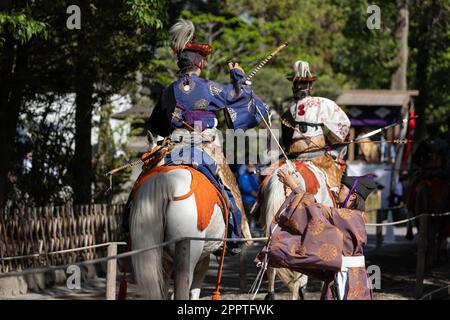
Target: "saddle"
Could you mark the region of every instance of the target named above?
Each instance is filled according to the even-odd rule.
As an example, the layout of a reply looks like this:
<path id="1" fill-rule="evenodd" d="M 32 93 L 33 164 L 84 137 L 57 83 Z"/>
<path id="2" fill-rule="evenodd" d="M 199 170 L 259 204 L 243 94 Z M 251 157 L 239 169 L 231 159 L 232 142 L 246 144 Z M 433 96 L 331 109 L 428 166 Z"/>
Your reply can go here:
<path id="1" fill-rule="evenodd" d="M 174 166 L 156 166 L 143 172 L 138 178 L 133 187 L 130 197 L 133 200 L 138 189 L 150 178 L 158 174 L 165 173 L 178 169 L 184 169 L 189 171 L 192 177 L 190 189 L 186 194 L 175 197 L 174 201 L 178 201 L 186 199 L 194 193 L 198 216 L 197 223 L 197 227 L 199 231 L 203 231 L 209 224 L 212 216 L 215 205 L 218 205 L 221 209 L 224 215 L 228 214 L 227 206 L 224 198 L 221 193 L 211 182 L 205 175 L 191 166 L 185 165 L 176 165 Z"/>
<path id="2" fill-rule="evenodd" d="M 209 212 L 210 214 L 202 214 L 202 218 L 199 217 L 199 221 L 203 221 L 199 226 L 199 230 L 207 226 L 211 217 L 213 205 L 219 202 L 222 209 L 229 211 L 227 206 L 228 202 L 224 197 L 217 182 L 207 170 L 203 170 L 190 164 L 180 164 L 160 165 L 165 158 L 177 147 L 181 146 L 186 142 L 176 141 L 166 138 L 160 146 L 155 147 L 150 151 L 144 154 L 141 158 L 143 162 L 143 171 L 134 186 L 130 198 L 131 199 L 134 192 L 150 177 L 158 173 L 167 172 L 179 168 L 184 168 L 190 171 L 194 180 L 196 180 L 195 184 L 191 187 L 191 191 L 196 186 L 202 186 L 203 190 L 198 193 L 203 195 L 201 201 L 198 198 L 197 205 L 198 208 L 202 207 L 202 211 Z M 235 201 L 236 205 L 240 210 L 242 214 L 242 219 L 241 226 L 244 236 L 251 237 L 250 232 L 246 218 L 241 196 L 236 179 L 230 168 L 226 162 L 222 152 L 212 139 L 202 144 L 202 150 L 216 162 L 217 166 L 217 175 L 220 179 L 224 187 L 230 191 Z M 206 199 L 210 195 L 217 195 L 219 196 L 213 196 L 213 203 L 211 208 L 202 204 L 204 202 L 210 202 Z M 207 192 L 205 190 L 212 190 Z"/>

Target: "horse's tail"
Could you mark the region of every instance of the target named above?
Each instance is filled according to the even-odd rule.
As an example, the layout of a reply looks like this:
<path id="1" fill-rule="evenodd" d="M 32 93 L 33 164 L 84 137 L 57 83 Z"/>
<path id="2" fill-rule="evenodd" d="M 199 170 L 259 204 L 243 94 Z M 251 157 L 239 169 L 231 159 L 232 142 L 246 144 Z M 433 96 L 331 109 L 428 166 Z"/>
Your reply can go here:
<path id="1" fill-rule="evenodd" d="M 260 219 L 260 225 L 263 225 L 267 236 L 270 234 L 270 226 L 274 217 L 278 210 L 282 205 L 286 198 L 285 195 L 283 185 L 278 179 L 276 175 L 270 177 L 267 183 L 262 191 L 263 193 L 263 201 L 260 208 L 261 212 Z"/>
<path id="2" fill-rule="evenodd" d="M 170 180 L 166 178 L 164 174 L 160 174 L 153 177 L 144 183 L 136 193 L 135 199 L 131 208 L 131 213 L 130 217 L 131 221 L 130 226 L 131 241 L 133 249 L 138 249 L 145 248 L 164 242 L 164 237 L 165 223 L 167 207 L 170 200 L 172 200 L 174 192 L 174 187 Z M 164 271 L 162 261 L 163 247 L 147 251 L 132 256 L 132 261 L 134 269 L 134 273 L 136 281 L 148 299 L 157 300 L 166 299 L 166 287 Z"/>

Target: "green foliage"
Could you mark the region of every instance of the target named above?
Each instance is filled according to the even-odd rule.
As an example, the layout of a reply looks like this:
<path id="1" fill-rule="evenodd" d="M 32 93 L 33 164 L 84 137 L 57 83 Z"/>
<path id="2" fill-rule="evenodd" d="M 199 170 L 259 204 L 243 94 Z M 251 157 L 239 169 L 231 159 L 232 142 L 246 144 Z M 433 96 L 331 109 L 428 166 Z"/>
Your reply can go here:
<path id="1" fill-rule="evenodd" d="M 70 177 L 62 168 L 68 168 L 73 158 L 73 136 L 61 134 L 67 132 L 74 134 L 73 109 L 67 117 L 72 119 L 57 129 L 60 134 L 51 133 L 55 128 L 40 118 L 54 97 L 46 93 L 51 92 L 59 96 L 74 92 L 80 84 L 77 80 L 92 81 L 94 89 L 94 105 L 101 103 L 99 129 L 99 143 L 94 154 L 96 201 L 108 201 L 109 196 L 101 193 L 109 183 L 103 173 L 123 163 L 117 156 L 117 150 L 127 148 L 114 145 L 108 120 L 111 114 L 110 105 L 102 103 L 118 92 L 135 95 L 142 84 L 136 82 L 136 71 L 143 74 L 143 83 L 149 87 L 168 84 L 177 78 L 177 68 L 167 32 L 171 24 L 179 17 L 191 19 L 196 27 L 196 41 L 210 44 L 214 48 L 202 73 L 204 77 L 221 82 L 229 82 L 227 62 L 236 61 L 249 73 L 256 64 L 283 42 L 288 41 L 290 45 L 264 67 L 253 79 L 253 90 L 280 113 L 285 109 L 291 95 L 291 84 L 284 78 L 291 70 L 293 62 L 299 59 L 310 61 L 312 73 L 320 78 L 314 85 L 314 94 L 335 99 L 344 88 L 389 88 L 392 74 L 399 64 L 396 58 L 399 46 L 394 36 L 398 9 L 396 1 L 380 0 L 376 3 L 381 9 L 381 29 L 370 30 L 366 27 L 368 0 L 355 1 L 351 0 L 221 0 L 207 1 L 121 0 L 112 2 L 101 0 L 73 1 L 80 4 L 82 15 L 81 31 L 69 30 L 65 27 L 67 1 L 51 1 L 37 0 L 28 5 L 16 6 L 8 12 L 0 12 L 0 61 L 15 61 L 17 53 L 25 44 L 29 53 L 27 59 L 29 63 L 25 78 L 20 78 L 25 84 L 19 125 L 27 130 L 32 151 L 33 172 L 23 172 L 23 163 L 31 154 L 27 143 L 16 142 L 14 176 L 20 192 L 26 193 L 36 203 L 65 201 L 67 193 L 62 192 Z M 410 22 L 408 76 L 408 88 L 417 89 L 417 64 L 424 47 L 429 48 L 425 73 L 427 78 L 427 115 L 430 121 L 443 119 L 448 113 L 450 101 L 448 76 L 450 69 L 450 7 L 448 1 L 410 1 Z M 132 135 L 142 135 L 141 123 L 134 119 L 127 119 L 134 124 Z M 48 188 L 41 191 L 36 184 L 25 185 L 30 179 L 34 181 L 46 181 Z M 113 185 L 119 186 L 128 178 L 125 171 Z M 431 24 L 429 30 L 422 30 L 428 18 Z M 4 49 L 6 44 L 17 51 L 11 53 Z M 35 107 L 36 100 L 47 107 Z M 127 151 L 126 157 L 135 156 Z M 15 79 L 13 75 L 3 79 Z M 44 193 L 53 194 L 47 198 Z"/>
<path id="2" fill-rule="evenodd" d="M 381 10 L 381 29 L 375 29 L 371 30 L 367 28 L 366 23 L 369 14 L 366 13 L 367 8 L 371 3 L 365 0 L 356 2 L 349 0 L 340 0 L 335 1 L 342 9 L 339 14 L 340 17 L 345 23 L 341 31 L 343 35 L 338 47 L 334 48 L 333 52 L 332 63 L 335 70 L 343 74 L 345 74 L 352 87 L 378 89 L 382 88 L 386 89 L 390 88 L 391 76 L 400 63 L 395 59 L 399 46 L 394 36 L 396 19 L 398 12 L 395 2 L 386 0 L 378 1 L 377 4 Z"/>
<path id="3" fill-rule="evenodd" d="M 287 40 L 290 44 L 254 78 L 254 90 L 270 104 L 276 105 L 290 97 L 290 85 L 283 77 L 291 71 L 292 62 L 301 59 L 309 61 L 313 72 L 319 76 L 314 92 L 335 99 L 343 86 L 360 87 L 386 87 L 390 81 L 390 68 L 397 66 L 394 62 L 396 45 L 390 34 L 390 26 L 383 26 L 383 30 L 376 32 L 366 29 L 366 3 L 362 2 L 355 7 L 353 2 L 343 0 L 331 2 L 319 0 L 313 1 L 257 1 L 242 0 L 238 1 L 226 1 L 222 8 L 223 15 L 216 15 L 209 12 L 194 13 L 183 11 L 181 16 L 192 20 L 196 27 L 197 41 L 207 42 L 213 46 L 213 51 L 202 74 L 207 78 L 226 80 L 227 69 L 225 63 L 232 60 L 240 62 L 247 72 L 276 47 Z M 174 78 L 175 70 L 171 55 L 166 55 L 157 59 L 158 69 L 154 69 L 158 75 L 155 79 L 166 84 Z M 162 70 L 169 62 L 171 66 L 170 70 Z M 355 50 L 362 54 L 355 55 Z"/>
<path id="4" fill-rule="evenodd" d="M 164 8 L 165 4 L 165 1 L 159 0 L 127 0 L 126 3 L 128 9 L 122 17 L 126 20 L 131 22 L 135 21 L 139 25 L 143 27 L 149 28 L 153 28 L 157 30 L 162 30 L 164 23 L 164 21 L 167 17 L 167 13 Z M 163 16 L 160 14 L 163 13 Z"/>
<path id="5" fill-rule="evenodd" d="M 18 12 L 13 14 L 6 14 L 0 12 L 0 49 L 3 44 L 5 40 L 4 35 L 6 33 L 12 34 L 14 38 L 23 44 L 31 40 L 32 36 L 41 36 L 45 39 L 47 38 L 49 25 L 43 22 L 37 21 L 30 16 L 30 11 L 29 7 Z"/>
<path id="6" fill-rule="evenodd" d="M 47 124 L 32 128 L 26 119 L 34 119 L 36 94 L 52 92 L 62 96 L 76 92 L 86 92 L 85 88 L 94 87 L 93 99 L 88 99 L 91 105 L 84 109 L 85 119 L 82 123 L 90 130 L 92 121 L 92 114 L 90 110 L 124 88 L 131 92 L 136 88 L 135 72 L 149 63 L 158 42 L 166 30 L 169 6 L 165 0 L 146 1 L 134 0 L 106 1 L 102 0 L 74 1 L 81 8 L 81 30 L 69 30 L 66 26 L 67 10 L 68 2 L 59 0 L 55 1 L 38 0 L 27 6 L 23 6 L 30 1 L 14 2 L 8 12 L 0 14 L 0 36 L 5 39 L 4 48 L 0 45 L 0 61 L 15 61 L 15 57 L 22 48 L 21 44 L 27 41 L 26 48 L 27 73 L 14 83 L 24 85 L 26 89 L 21 97 L 21 116 L 18 125 L 25 128 L 31 139 L 31 151 L 27 152 L 18 147 L 13 157 L 16 164 L 9 175 L 15 179 L 11 182 L 15 189 L 8 197 L 20 201 L 26 199 L 21 194 L 28 194 L 28 203 L 61 202 L 67 201 L 71 196 L 69 185 L 73 186 L 76 176 L 88 176 L 91 181 L 96 183 L 95 200 L 105 201 L 109 198 L 99 190 L 104 190 L 100 185 L 104 184 L 104 169 L 109 169 L 123 163 L 113 153 L 118 147 L 126 152 L 123 146 L 113 146 L 109 130 L 105 124 L 107 115 L 99 123 L 102 134 L 98 148 L 107 153 L 104 157 L 93 151 L 95 176 L 90 168 L 79 168 L 75 171 L 74 150 L 74 138 L 63 134 L 67 131 L 79 136 L 78 128 L 73 127 L 75 108 L 66 116 L 73 121 L 66 127 L 61 126 L 57 129 L 61 136 L 50 144 L 45 143 L 48 137 Z M 29 154 L 33 154 L 31 171 L 36 182 L 48 182 L 48 188 L 40 188 L 35 184 L 29 182 L 30 190 L 23 181 L 27 181 L 29 174 L 23 171 L 23 164 Z M 2 74 L 0 79 L 14 79 L 14 69 L 5 66 L 5 70 L 12 74 Z M 116 192 L 126 177 L 118 175 L 115 184 Z M 54 168 L 66 167 L 63 180 L 60 173 L 54 174 Z M 4 117 L 3 108 L 7 109 L 9 105 L 1 106 L 0 117 Z M 39 35 L 46 36 L 33 39 L 29 41 L 32 37 Z M 1 119 L 1 123 L 9 121 Z"/>
<path id="7" fill-rule="evenodd" d="M 448 1 L 442 1 L 428 0 L 415 2 L 410 11 L 410 21 L 411 21 L 409 42 L 410 48 L 410 60 L 408 71 L 409 86 L 416 89 L 421 89 L 419 79 L 417 75 L 418 69 L 419 56 L 420 50 L 422 55 L 428 55 L 428 67 L 423 74 L 427 92 L 427 101 L 424 101 L 426 107 L 425 116 L 427 122 L 445 122 L 445 118 L 450 116 L 450 84 L 449 80 L 450 68 L 450 4 Z M 428 30 L 423 29 L 428 24 Z"/>
<path id="8" fill-rule="evenodd" d="M 27 113 L 22 115 L 18 130 L 14 151 L 14 165 L 11 176 L 14 182 L 15 189 L 10 198 L 15 204 L 19 203 L 30 206 L 42 206 L 52 203 L 56 205 L 61 205 L 71 200 L 72 190 L 68 187 L 70 180 L 69 172 L 70 160 L 73 155 L 72 147 L 74 134 L 73 111 L 64 107 L 71 103 L 66 98 L 49 93 L 45 95 L 37 95 L 32 103 L 33 107 L 29 109 Z"/>

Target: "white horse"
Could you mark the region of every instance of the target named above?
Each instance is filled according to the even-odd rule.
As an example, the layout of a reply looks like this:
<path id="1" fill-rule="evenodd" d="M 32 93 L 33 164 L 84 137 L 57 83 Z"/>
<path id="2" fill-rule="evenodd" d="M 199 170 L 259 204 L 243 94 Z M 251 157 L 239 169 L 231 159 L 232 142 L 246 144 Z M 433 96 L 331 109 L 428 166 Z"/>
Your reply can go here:
<path id="1" fill-rule="evenodd" d="M 327 127 L 327 138 L 333 139 L 331 143 L 344 140 L 350 126 L 350 122 L 344 112 L 332 101 L 324 98 L 314 97 L 307 97 L 293 105 L 289 111 L 295 119 L 300 107 L 307 115 L 299 119 L 311 123 L 320 123 L 320 126 L 310 127 L 302 133 L 297 125 L 293 124 L 292 142 L 288 147 L 288 152 L 294 153 L 323 148 L 326 144 L 325 133 L 322 127 Z M 310 152 L 302 154 L 300 166 L 302 170 L 297 170 L 297 183 L 303 189 L 313 193 L 317 202 L 331 207 L 335 206 L 332 192 L 338 192 L 343 169 L 338 159 L 343 159 L 347 148 L 343 148 L 339 151 L 335 150 L 325 155 L 324 152 Z M 262 200 L 259 206 L 259 223 L 265 230 L 267 237 L 270 233 L 269 227 L 277 212 L 287 197 L 282 183 L 278 179 L 276 169 L 261 187 Z M 268 292 L 265 299 L 274 299 L 275 285 L 275 278 L 277 274 L 282 281 L 291 291 L 293 300 L 297 300 L 304 292 L 307 282 L 307 276 L 284 268 L 267 268 Z M 341 130 L 343 126 L 347 126 L 346 132 L 340 132 L 336 135 L 329 135 L 334 129 Z M 286 170 L 286 163 L 279 168 L 279 170 Z M 338 122 L 333 122 L 336 117 Z"/>
<path id="2" fill-rule="evenodd" d="M 146 248 L 160 243 L 182 237 L 200 237 L 223 238 L 225 234 L 225 224 L 221 208 L 215 204 L 211 219 L 208 225 L 203 231 L 199 231 L 197 224 L 197 208 L 194 193 L 182 200 L 175 200 L 175 198 L 185 195 L 190 191 L 192 179 L 191 172 L 185 169 L 175 169 L 169 172 L 157 174 L 145 181 L 137 191 L 131 207 L 130 220 L 130 230 L 132 250 Z M 140 254 L 133 255 L 132 260 L 135 278 L 139 286 L 148 299 L 168 299 L 168 281 L 171 277 L 175 245 L 171 245 L 163 248 L 147 251 Z M 204 278 L 209 266 L 210 254 L 220 248 L 223 242 L 191 241 L 189 271 L 190 299 L 199 299 L 201 288 Z M 245 231 L 249 227 L 243 228 L 243 236 L 249 236 Z M 243 224 L 248 223 L 243 220 Z"/>

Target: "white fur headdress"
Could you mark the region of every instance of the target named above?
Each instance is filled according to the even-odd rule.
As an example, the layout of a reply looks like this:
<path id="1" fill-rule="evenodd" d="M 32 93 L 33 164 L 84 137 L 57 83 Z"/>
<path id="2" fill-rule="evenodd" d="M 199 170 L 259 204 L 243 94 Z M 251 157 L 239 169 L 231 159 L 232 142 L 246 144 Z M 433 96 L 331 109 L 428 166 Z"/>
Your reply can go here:
<path id="1" fill-rule="evenodd" d="M 173 43 L 172 48 L 176 54 L 180 53 L 184 51 L 191 51 L 200 53 L 203 57 L 207 57 L 212 51 L 212 47 L 208 44 L 202 43 L 195 43 L 195 27 L 191 20 L 179 19 L 178 22 L 173 25 L 169 31 L 172 37 Z"/>
<path id="2" fill-rule="evenodd" d="M 185 49 L 186 45 L 194 39 L 195 27 L 191 20 L 179 19 L 177 23 L 172 26 L 169 32 L 171 34 L 173 42 L 173 48 L 175 52 L 179 52 Z"/>
<path id="3" fill-rule="evenodd" d="M 313 81 L 317 80 L 317 76 L 313 76 L 310 71 L 309 62 L 299 60 L 294 63 L 293 68 L 293 74 L 292 74 L 287 78 L 292 81 L 296 80 L 305 81 Z"/>

